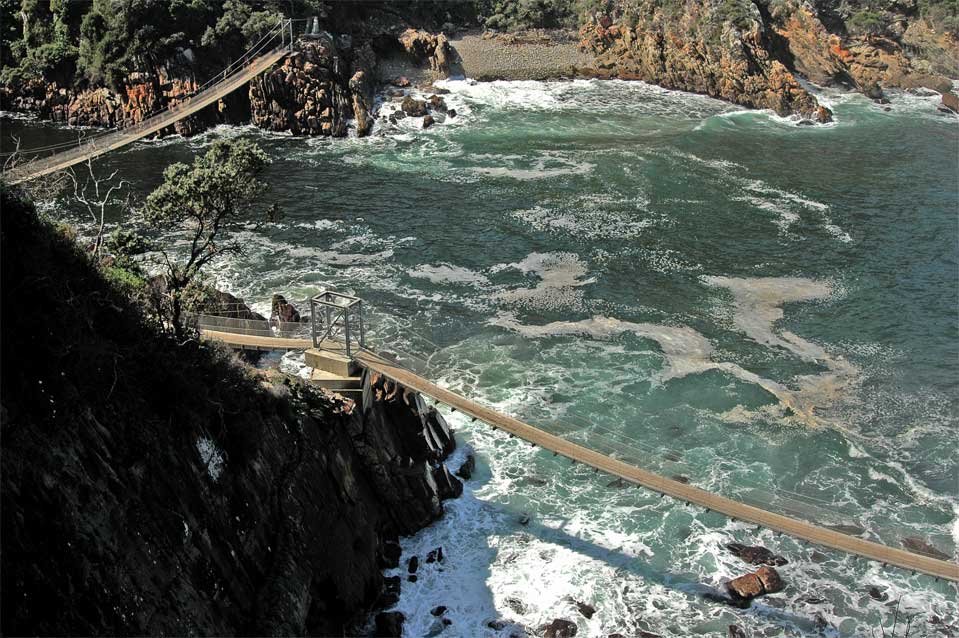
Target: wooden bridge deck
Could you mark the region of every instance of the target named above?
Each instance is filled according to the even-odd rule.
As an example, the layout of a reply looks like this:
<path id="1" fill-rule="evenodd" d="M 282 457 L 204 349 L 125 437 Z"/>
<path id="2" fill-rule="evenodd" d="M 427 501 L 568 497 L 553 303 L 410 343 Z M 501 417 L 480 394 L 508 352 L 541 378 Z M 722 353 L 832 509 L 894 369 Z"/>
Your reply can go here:
<path id="1" fill-rule="evenodd" d="M 467 415 L 537 446 L 642 487 L 722 514 L 812 543 L 886 564 L 948 580 L 959 582 L 959 563 L 943 560 L 851 536 L 834 530 L 751 506 L 642 469 L 549 433 L 541 429 L 500 413 L 441 387 L 418 375 L 366 350 L 356 353 L 355 362 L 404 386 L 428 396 Z M 202 337 L 221 341 L 235 347 L 259 349 L 306 349 L 312 346 L 311 340 L 267 337 L 203 330 Z"/>
<path id="2" fill-rule="evenodd" d="M 954 581 L 959 581 L 959 564 L 922 555 L 851 536 L 796 519 L 766 511 L 641 469 L 564 439 L 483 406 L 439 386 L 374 354 L 364 351 L 356 355 L 356 361 L 367 368 L 472 417 L 545 449 L 659 493 L 721 513 L 731 518 L 751 523 L 819 545 L 902 568 Z"/>
<path id="3" fill-rule="evenodd" d="M 239 349 L 256 350 L 305 350 L 313 347 L 312 339 L 287 338 L 240 334 L 232 332 L 201 329 L 200 336 L 204 339 L 218 341 Z"/>
<path id="4" fill-rule="evenodd" d="M 30 161 L 7 172 L 6 177 L 9 183 L 16 184 L 64 170 L 74 165 L 91 159 L 160 131 L 206 107 L 243 86 L 252 79 L 269 68 L 289 53 L 289 47 L 283 47 L 265 53 L 232 75 L 185 101 L 172 106 L 169 111 L 144 120 L 135 126 L 79 143 L 76 148 L 58 153 L 51 156 Z"/>

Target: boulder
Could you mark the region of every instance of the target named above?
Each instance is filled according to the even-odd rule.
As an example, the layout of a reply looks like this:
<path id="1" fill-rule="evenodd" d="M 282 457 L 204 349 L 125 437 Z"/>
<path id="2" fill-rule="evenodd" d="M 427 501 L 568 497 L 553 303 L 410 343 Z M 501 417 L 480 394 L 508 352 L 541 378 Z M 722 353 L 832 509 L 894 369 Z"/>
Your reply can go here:
<path id="1" fill-rule="evenodd" d="M 942 104 L 953 112 L 955 113 L 959 113 L 959 96 L 952 92 L 946 92 L 942 94 Z"/>
<path id="2" fill-rule="evenodd" d="M 453 476 L 443 464 L 439 464 L 433 471 L 433 478 L 435 483 L 441 500 L 449 498 L 457 498 L 462 494 L 463 486 L 461 482 Z"/>
<path id="3" fill-rule="evenodd" d="M 765 594 L 770 594 L 777 593 L 783 590 L 785 585 L 777 570 L 773 567 L 765 565 L 756 570 L 755 574 L 762 583 Z"/>
<path id="4" fill-rule="evenodd" d="M 574 622 L 564 619 L 555 619 L 543 628 L 543 634 L 544 638 L 571 638 L 577 635 L 578 628 Z"/>
<path id="5" fill-rule="evenodd" d="M 475 468 L 475 455 L 469 454 L 456 472 L 457 476 L 465 480 L 469 480 L 470 479 Z"/>
<path id="6" fill-rule="evenodd" d="M 737 543 L 731 543 L 726 546 L 729 551 L 742 560 L 747 563 L 757 565 L 783 566 L 789 562 L 786 559 L 761 546 L 747 546 Z"/>
<path id="7" fill-rule="evenodd" d="M 414 117 L 419 117 L 427 115 L 426 101 L 422 100 L 418 100 L 410 96 L 405 96 L 401 103 L 401 110 L 408 115 Z"/>
<path id="8" fill-rule="evenodd" d="M 734 624 L 729 624 L 727 632 L 727 638 L 747 638 L 747 635 L 745 631 L 741 626 Z"/>
<path id="9" fill-rule="evenodd" d="M 423 129 L 426 129 L 432 126 L 435 122 L 434 118 L 430 115 L 426 115 L 423 119 L 422 126 Z"/>
<path id="10" fill-rule="evenodd" d="M 448 109 L 447 113 L 447 117 L 451 118 L 455 118 L 457 115 L 457 111 L 454 109 Z"/>
<path id="11" fill-rule="evenodd" d="M 428 102 L 430 108 L 441 113 L 446 113 L 448 110 L 445 102 L 443 98 L 438 95 L 434 94 L 429 97 Z"/>
<path id="12" fill-rule="evenodd" d="M 869 596 L 873 599 L 878 601 L 883 602 L 887 601 L 889 597 L 887 593 L 883 591 L 877 586 L 872 586 L 868 591 Z"/>
<path id="13" fill-rule="evenodd" d="M 588 619 L 592 618 L 596 611 L 594 607 L 586 603 L 578 601 L 574 601 L 577 608 L 581 615 Z"/>
<path id="14" fill-rule="evenodd" d="M 418 569 L 419 561 L 418 557 L 414 555 L 409 559 L 408 564 L 408 572 L 411 574 L 416 573 L 417 569 Z"/>
<path id="15" fill-rule="evenodd" d="M 394 611 L 392 612 L 381 612 L 376 615 L 374 621 L 375 625 L 374 636 L 378 638 L 397 638 L 402 636 L 402 628 L 405 620 L 405 616 L 402 612 Z"/>
<path id="16" fill-rule="evenodd" d="M 444 556 L 442 547 L 437 548 L 429 552 L 426 559 L 426 563 L 443 562 Z"/>
<path id="17" fill-rule="evenodd" d="M 441 605 L 436 607 L 435 607 L 430 611 L 431 615 L 438 617 L 439 616 L 444 615 L 448 608 L 445 606 Z"/>
<path id="18" fill-rule="evenodd" d="M 729 581 L 726 586 L 730 594 L 737 599 L 748 600 L 760 596 L 764 593 L 763 584 L 755 573 L 750 573 Z"/>
<path id="19" fill-rule="evenodd" d="M 735 602 L 746 602 L 765 594 L 772 594 L 783 590 L 785 585 L 781 577 L 774 567 L 764 565 L 754 573 L 746 574 L 730 581 L 726 585 L 727 590 Z"/>
<path id="20" fill-rule="evenodd" d="M 282 294 L 274 294 L 272 300 L 272 304 L 271 321 L 277 321 L 287 323 L 295 323 L 300 321 L 300 313 L 293 304 L 289 303 Z"/>

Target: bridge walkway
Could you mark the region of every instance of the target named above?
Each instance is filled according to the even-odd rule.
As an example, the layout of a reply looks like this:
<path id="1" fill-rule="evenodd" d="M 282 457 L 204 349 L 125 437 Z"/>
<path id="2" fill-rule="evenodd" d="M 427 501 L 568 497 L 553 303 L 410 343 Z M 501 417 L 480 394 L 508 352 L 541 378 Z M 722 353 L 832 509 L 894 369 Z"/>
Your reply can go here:
<path id="1" fill-rule="evenodd" d="M 544 449 L 655 492 L 749 523 L 832 549 L 882 563 L 952 581 L 959 582 L 959 563 L 885 545 L 846 534 L 839 531 L 773 512 L 703 490 L 695 486 L 653 473 L 573 442 L 494 410 L 437 385 L 431 381 L 363 347 L 361 339 L 359 349 L 342 351 L 349 342 L 336 344 L 333 348 L 338 358 L 363 367 L 444 404 L 457 411 Z M 253 347 L 261 349 L 309 349 L 313 347 L 313 340 L 230 333 L 225 326 L 219 330 L 202 329 L 203 338 L 219 340 L 235 347 Z M 319 344 L 325 352 L 327 342 L 323 340 Z"/>
<path id="2" fill-rule="evenodd" d="M 747 522 L 815 544 L 909 570 L 959 582 L 959 564 L 926 556 L 863 539 L 751 506 L 633 466 L 562 438 L 498 412 L 438 386 L 430 381 L 371 352 L 364 350 L 356 354 L 355 359 L 359 364 L 400 384 L 430 397 L 460 412 L 544 449 L 651 490 L 725 515 L 733 519 Z"/>
<path id="3" fill-rule="evenodd" d="M 223 72 L 223 78 L 198 93 L 158 114 L 148 118 L 133 126 L 80 141 L 75 145 L 59 145 L 55 148 L 72 147 L 44 158 L 32 159 L 5 172 L 4 177 L 10 184 L 18 184 L 60 171 L 124 146 L 160 131 L 214 103 L 225 96 L 242 87 L 255 77 L 267 70 L 290 53 L 290 41 L 287 35 L 292 21 L 286 20 L 276 26 L 270 36 Z M 22 153 L 31 153 L 30 148 Z"/>

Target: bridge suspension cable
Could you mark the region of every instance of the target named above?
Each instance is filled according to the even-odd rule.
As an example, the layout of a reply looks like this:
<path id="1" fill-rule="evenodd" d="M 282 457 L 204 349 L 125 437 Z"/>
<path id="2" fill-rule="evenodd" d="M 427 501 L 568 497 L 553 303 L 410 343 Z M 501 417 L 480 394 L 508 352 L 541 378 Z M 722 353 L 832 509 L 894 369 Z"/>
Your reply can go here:
<path id="1" fill-rule="evenodd" d="M 159 131 L 193 114 L 217 100 L 244 85 L 251 79 L 269 68 L 292 50 L 295 36 L 292 19 L 281 19 L 242 55 L 199 87 L 184 100 L 152 112 L 149 116 L 133 126 L 99 133 L 76 141 L 64 142 L 31 149 L 13 151 L 13 153 L 26 154 L 61 151 L 43 159 L 35 157 L 23 164 L 5 171 L 5 178 L 11 183 L 15 184 L 61 170 L 80 162 L 93 158 Z"/>

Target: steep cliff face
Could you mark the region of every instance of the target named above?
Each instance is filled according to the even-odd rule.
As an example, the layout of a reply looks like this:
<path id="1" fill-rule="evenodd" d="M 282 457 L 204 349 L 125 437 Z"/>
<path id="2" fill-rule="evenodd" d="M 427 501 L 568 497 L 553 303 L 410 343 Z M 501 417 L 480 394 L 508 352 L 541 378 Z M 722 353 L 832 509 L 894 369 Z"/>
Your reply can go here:
<path id="1" fill-rule="evenodd" d="M 930 89 L 946 94 L 952 89 L 946 75 L 959 76 L 959 44 L 953 34 L 935 32 L 920 18 L 914 5 L 909 15 L 889 14 L 898 17 L 882 35 L 853 35 L 830 2 L 711 0 L 703 3 L 613 2 L 613 13 L 593 15 L 581 30 L 582 48 L 596 56 L 595 75 L 643 80 L 671 88 L 702 93 L 749 107 L 771 109 L 781 115 L 797 114 L 827 122 L 831 115 L 798 82 L 797 75 L 820 85 L 843 85 L 860 91 L 874 99 L 883 99 L 883 88 Z"/>
<path id="2" fill-rule="evenodd" d="M 283 63 L 251 81 L 249 92 L 253 123 L 261 128 L 276 131 L 289 131 L 293 133 L 339 137 L 346 135 L 348 119 L 356 118 L 360 135 L 366 134 L 372 124 L 368 110 L 372 105 L 372 84 L 364 79 L 372 76 L 377 59 L 368 43 L 354 50 L 350 37 L 334 38 L 326 33 L 318 38 L 302 42 L 296 54 L 285 59 Z"/>
<path id="3" fill-rule="evenodd" d="M 824 24 L 826 16 L 810 4 L 784 3 L 769 16 L 770 23 L 780 37 L 781 54 L 792 62 L 796 71 L 816 84 L 827 86 L 838 84 L 850 86 L 875 99 L 882 99 L 882 87 L 908 89 L 925 88 L 945 93 L 951 90 L 951 83 L 942 73 L 958 74 L 959 44 L 950 36 L 933 32 L 922 20 L 916 20 L 901 28 L 898 40 L 890 36 L 853 36 L 829 31 Z"/>
<path id="4" fill-rule="evenodd" d="M 38 634 L 339 634 L 364 621 L 382 595 L 382 568 L 398 559 L 397 535 L 412 533 L 442 515 L 442 498 L 458 494 L 461 487 L 440 462 L 455 446 L 448 426 L 418 396 L 380 378 L 367 377 L 362 405 L 285 380 L 253 376 L 223 351 L 193 342 L 178 344 L 157 333 L 64 236 L 37 220 L 28 207 L 4 190 L 2 236 L 2 381 L 0 492 L 2 499 L 2 632 L 9 635 Z"/>
<path id="5" fill-rule="evenodd" d="M 581 47 L 597 56 L 598 75 L 648 81 L 669 88 L 701 93 L 753 108 L 768 108 L 783 116 L 795 113 L 827 122 L 832 116 L 799 83 L 790 71 L 775 55 L 774 34 L 768 29 L 758 8 L 753 6 L 750 13 L 732 18 L 722 13 L 722 3 L 705 2 L 666 7 L 651 2 L 640 14 L 623 14 L 617 23 L 607 16 L 589 20 L 581 30 Z"/>

